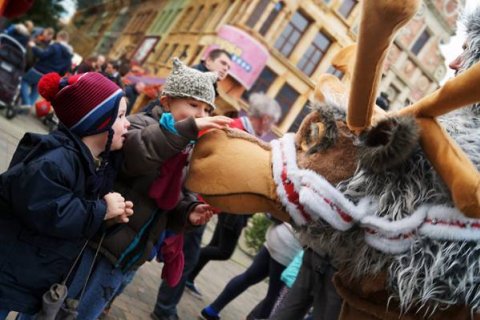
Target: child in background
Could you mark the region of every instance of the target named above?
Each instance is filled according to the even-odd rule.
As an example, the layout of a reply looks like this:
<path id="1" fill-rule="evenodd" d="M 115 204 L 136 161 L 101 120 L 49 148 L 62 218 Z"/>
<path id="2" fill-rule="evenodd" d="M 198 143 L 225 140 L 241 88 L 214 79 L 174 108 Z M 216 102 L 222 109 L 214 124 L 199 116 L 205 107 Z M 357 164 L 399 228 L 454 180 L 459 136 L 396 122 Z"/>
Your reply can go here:
<path id="1" fill-rule="evenodd" d="M 303 250 L 300 250 L 290 263 L 285 270 L 281 273 L 281 279 L 284 285 L 280 291 L 279 295 L 270 315 L 270 318 L 277 313 L 277 312 L 283 305 L 284 300 L 295 281 L 299 272 L 302 263 L 304 252 Z"/>
<path id="2" fill-rule="evenodd" d="M 157 106 L 148 112 L 133 115 L 128 118 L 132 124 L 125 143 L 123 167 L 115 188 L 135 203 L 135 216 L 120 230 L 104 240 L 99 251 L 104 255 L 97 258 L 96 265 L 78 309 L 80 319 L 97 319 L 112 298 L 116 296 L 141 265 L 151 258 L 157 244 L 159 257 L 164 263 L 161 277 L 172 284 L 177 283 L 183 269 L 183 261 L 182 246 L 184 229 L 207 223 L 214 211 L 209 205 L 199 202 L 195 195 L 182 188 L 188 157 L 200 131 L 204 130 L 224 127 L 230 123 L 231 119 L 223 116 L 209 117 L 214 108 L 216 73 L 204 73 L 185 66 L 178 59 L 174 59 L 172 72 L 166 80 L 160 101 L 163 107 Z M 92 242 L 92 246 L 84 257 L 71 287 L 71 295 L 78 298 L 95 252 L 98 242 Z M 108 293 L 102 288 L 109 288 Z"/>
<path id="3" fill-rule="evenodd" d="M 126 102 L 119 87 L 98 73 L 90 73 L 63 79 L 55 72 L 42 77 L 39 83 L 39 91 L 44 98 L 50 101 L 61 123 L 59 129 L 47 135 L 27 133 L 20 142 L 7 171 L 0 175 L 0 319 L 5 319 L 10 310 L 32 315 L 40 310 L 42 295 L 54 284 L 63 281 L 74 260 L 87 240 L 105 225 L 105 220 L 114 220 L 118 222 L 128 222 L 128 216 L 133 213 L 132 204 L 117 193 L 111 193 L 115 175 L 116 151 L 122 148 L 129 123 L 125 116 Z"/>

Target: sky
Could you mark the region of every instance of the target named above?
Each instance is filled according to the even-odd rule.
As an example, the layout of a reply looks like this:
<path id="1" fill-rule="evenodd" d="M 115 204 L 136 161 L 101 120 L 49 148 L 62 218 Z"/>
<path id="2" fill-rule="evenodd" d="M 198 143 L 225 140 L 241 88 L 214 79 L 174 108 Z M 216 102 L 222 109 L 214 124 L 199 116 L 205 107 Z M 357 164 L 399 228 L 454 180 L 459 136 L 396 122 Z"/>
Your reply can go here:
<path id="1" fill-rule="evenodd" d="M 462 46 L 465 39 L 465 31 L 461 23 L 457 23 L 457 31 L 455 36 L 451 38 L 449 43 L 440 47 L 441 50 L 444 55 L 448 70 L 443 82 L 449 79 L 454 76 L 454 71 L 448 68 L 448 64 L 459 55 L 462 51 Z M 466 0 L 466 4 L 465 11 L 467 13 L 472 12 L 476 8 L 480 6 L 480 0 Z"/>

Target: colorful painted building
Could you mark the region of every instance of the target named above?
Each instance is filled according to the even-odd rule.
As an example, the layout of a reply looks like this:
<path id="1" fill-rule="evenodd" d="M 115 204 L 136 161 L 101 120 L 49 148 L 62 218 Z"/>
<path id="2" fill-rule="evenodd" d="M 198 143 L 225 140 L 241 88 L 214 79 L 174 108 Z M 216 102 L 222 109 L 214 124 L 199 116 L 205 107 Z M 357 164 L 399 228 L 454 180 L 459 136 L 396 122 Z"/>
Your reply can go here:
<path id="1" fill-rule="evenodd" d="M 342 73 L 330 66 L 331 57 L 340 49 L 354 42 L 358 31 L 359 7 L 357 0 L 199 0 L 195 1 L 184 0 L 142 1 L 138 9 L 133 10 L 133 0 L 129 5 L 126 16 L 132 17 L 143 11 L 141 28 L 131 20 L 119 34 L 108 55 L 115 58 L 126 52 L 159 78 L 166 77 L 170 71 L 172 57 L 178 56 L 188 64 L 198 64 L 212 48 L 218 47 L 226 49 L 233 54 L 234 66 L 229 77 L 219 84 L 220 97 L 217 103 L 222 113 L 249 108 L 246 102 L 251 92 L 263 91 L 277 100 L 281 106 L 283 113 L 281 121 L 275 129 L 277 136 L 296 129 L 308 110 L 316 80 L 320 74 L 327 72 L 342 78 Z M 454 33 L 459 7 L 464 6 L 464 0 L 424 0 L 422 7 L 416 17 L 400 32 L 388 57 L 380 89 L 388 95 L 391 108 L 399 108 L 436 89 L 446 70 L 444 58 L 439 51 L 440 44 L 447 42 Z M 98 22 L 98 16 L 92 24 L 84 23 L 85 33 L 93 35 L 102 32 L 104 40 L 110 29 L 103 27 L 107 22 Z M 77 14 L 72 24 L 93 18 Z M 117 16 L 122 9 L 117 5 L 109 5 Z"/>

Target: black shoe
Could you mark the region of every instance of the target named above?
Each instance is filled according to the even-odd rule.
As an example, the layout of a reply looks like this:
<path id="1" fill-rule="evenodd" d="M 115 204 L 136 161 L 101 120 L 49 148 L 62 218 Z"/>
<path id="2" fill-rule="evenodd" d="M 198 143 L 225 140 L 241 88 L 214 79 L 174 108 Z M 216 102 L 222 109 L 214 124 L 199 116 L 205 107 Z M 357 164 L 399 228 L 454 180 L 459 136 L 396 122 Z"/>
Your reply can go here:
<path id="1" fill-rule="evenodd" d="M 196 297 L 201 299 L 202 297 L 202 293 L 198 290 L 193 282 L 187 281 L 186 283 L 186 287 L 192 295 L 196 296 Z"/>
<path id="2" fill-rule="evenodd" d="M 205 307 L 203 310 L 202 308 L 201 315 L 201 319 L 208 320 L 220 320 L 220 318 L 217 314 L 217 316 L 208 314 Z"/>
<path id="3" fill-rule="evenodd" d="M 158 315 L 153 312 L 150 315 L 150 317 L 154 320 L 179 320 L 179 319 L 178 315 L 174 314 L 174 315 L 165 316 L 161 315 Z"/>

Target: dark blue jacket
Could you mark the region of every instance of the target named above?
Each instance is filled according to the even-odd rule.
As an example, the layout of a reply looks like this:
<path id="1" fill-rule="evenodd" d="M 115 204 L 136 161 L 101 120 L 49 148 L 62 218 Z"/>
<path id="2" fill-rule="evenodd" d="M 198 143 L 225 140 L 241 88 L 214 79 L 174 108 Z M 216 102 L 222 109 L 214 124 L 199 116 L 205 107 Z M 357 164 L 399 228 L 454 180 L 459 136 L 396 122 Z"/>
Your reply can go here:
<path id="1" fill-rule="evenodd" d="M 62 44 L 58 42 L 55 42 L 46 48 L 42 49 L 36 46 L 32 48 L 33 53 L 38 59 L 34 66 L 36 70 L 44 74 L 51 72 L 56 72 L 63 76 L 71 67 L 71 61 L 73 54 L 71 48 L 66 45 Z"/>
<path id="2" fill-rule="evenodd" d="M 107 205 L 101 197 L 111 188 L 116 171 L 109 165 L 100 180 L 91 153 L 81 141 L 66 129 L 61 129 L 48 135 L 43 135 L 27 133 L 20 142 L 8 170 L 0 175 L 0 309 L 13 310 L 31 314 L 39 310 L 41 295 L 54 283 L 62 281 L 79 252 L 82 245 L 102 227 Z"/>

